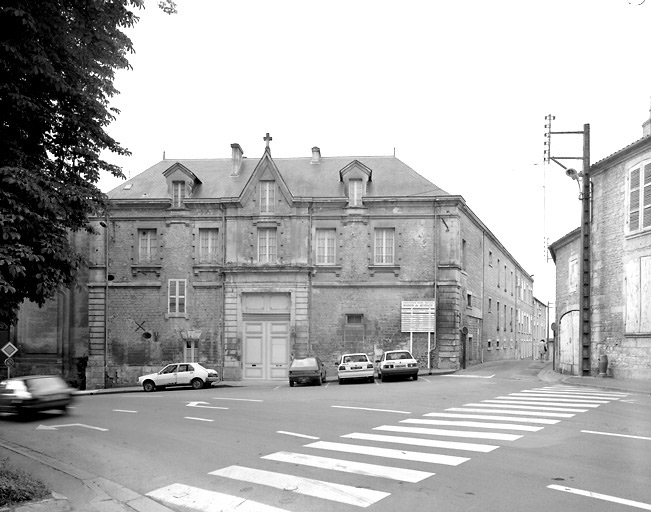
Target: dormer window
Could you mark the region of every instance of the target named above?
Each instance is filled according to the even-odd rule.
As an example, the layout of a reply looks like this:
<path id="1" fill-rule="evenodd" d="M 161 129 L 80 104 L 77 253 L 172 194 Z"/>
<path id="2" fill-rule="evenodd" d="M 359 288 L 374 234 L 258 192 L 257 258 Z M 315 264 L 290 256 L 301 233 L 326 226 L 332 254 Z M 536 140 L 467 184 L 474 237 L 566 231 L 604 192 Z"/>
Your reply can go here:
<path id="1" fill-rule="evenodd" d="M 349 206 L 354 207 L 362 206 L 363 186 L 363 181 L 360 179 L 349 179 Z"/>
<path id="2" fill-rule="evenodd" d="M 183 206 L 183 201 L 186 196 L 186 186 L 184 181 L 173 181 L 172 186 L 172 208 L 179 208 Z"/>
<path id="3" fill-rule="evenodd" d="M 275 197 L 275 181 L 260 181 L 260 213 L 274 213 Z"/>

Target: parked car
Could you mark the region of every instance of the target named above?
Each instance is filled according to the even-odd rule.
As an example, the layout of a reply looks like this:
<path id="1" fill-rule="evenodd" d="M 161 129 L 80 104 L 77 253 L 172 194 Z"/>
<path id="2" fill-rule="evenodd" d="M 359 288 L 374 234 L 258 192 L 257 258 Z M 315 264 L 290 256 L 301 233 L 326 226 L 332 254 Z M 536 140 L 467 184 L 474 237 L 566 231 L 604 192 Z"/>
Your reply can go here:
<path id="1" fill-rule="evenodd" d="M 306 357 L 304 358 L 296 358 L 292 360 L 289 369 L 289 384 L 291 388 L 296 383 L 313 383 L 320 386 L 323 382 L 326 382 L 327 371 L 323 362 L 317 357 Z"/>
<path id="2" fill-rule="evenodd" d="M 338 363 L 338 381 L 341 385 L 345 380 L 359 379 L 363 379 L 369 382 L 374 382 L 375 368 L 365 353 L 353 353 L 342 355 L 340 360 Z"/>
<path id="3" fill-rule="evenodd" d="M 387 377 L 396 376 L 412 377 L 414 381 L 417 380 L 419 370 L 418 363 L 409 351 L 405 350 L 392 350 L 384 352 L 380 360 L 376 361 L 377 365 L 378 377 L 384 382 Z"/>
<path id="4" fill-rule="evenodd" d="M 11 378 L 0 382 L 0 411 L 11 412 L 20 415 L 38 411 L 52 410 L 56 409 L 66 413 L 68 406 L 72 403 L 74 391 L 61 377 L 53 375 L 35 375 L 31 376 L 23 376 Z"/>
<path id="5" fill-rule="evenodd" d="M 219 377 L 217 371 L 213 369 L 207 369 L 200 364 L 194 363 L 175 363 L 169 364 L 157 373 L 148 374 L 138 378 L 138 381 L 145 391 L 150 392 L 170 386 L 191 386 L 195 389 L 200 389 L 204 387 L 210 387 L 213 383 L 218 381 Z"/>

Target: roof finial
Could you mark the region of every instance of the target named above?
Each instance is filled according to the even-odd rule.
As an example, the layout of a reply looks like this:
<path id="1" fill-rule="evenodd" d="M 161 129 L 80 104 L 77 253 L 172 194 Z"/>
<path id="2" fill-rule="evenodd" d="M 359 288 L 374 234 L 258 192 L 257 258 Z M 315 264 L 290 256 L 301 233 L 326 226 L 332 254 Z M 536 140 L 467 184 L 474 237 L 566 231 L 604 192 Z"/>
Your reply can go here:
<path id="1" fill-rule="evenodd" d="M 273 140 L 269 133 L 267 132 L 265 137 L 263 139 L 266 143 L 266 149 L 269 149 L 269 142 Z"/>

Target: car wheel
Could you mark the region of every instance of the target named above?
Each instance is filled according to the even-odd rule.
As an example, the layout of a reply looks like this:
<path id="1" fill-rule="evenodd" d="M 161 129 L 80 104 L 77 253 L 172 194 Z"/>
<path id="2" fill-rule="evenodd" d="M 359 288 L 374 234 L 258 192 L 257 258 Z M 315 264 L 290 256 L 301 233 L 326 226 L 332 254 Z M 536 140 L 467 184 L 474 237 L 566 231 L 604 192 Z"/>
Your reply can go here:
<path id="1" fill-rule="evenodd" d="M 316 383 L 319 387 L 320 386 L 322 385 L 322 381 L 320 377 L 321 376 L 319 376 L 316 381 Z"/>
<path id="2" fill-rule="evenodd" d="M 293 387 L 295 383 L 293 379 L 292 381 L 290 378 L 289 382 L 289 386 L 292 387 Z"/>
<path id="3" fill-rule="evenodd" d="M 143 387 L 144 391 L 148 392 L 152 392 L 156 390 L 156 386 L 153 381 L 148 380 L 143 383 Z"/>
<path id="4" fill-rule="evenodd" d="M 62 406 L 58 409 L 61 411 L 62 415 L 67 415 L 69 411 L 68 410 L 68 406 L 66 405 Z"/>
<path id="5" fill-rule="evenodd" d="M 370 383 L 373 383 L 375 379 L 374 376 L 370 376 L 368 379 L 369 384 Z"/>
<path id="6" fill-rule="evenodd" d="M 203 388 L 204 384 L 202 380 L 198 378 L 196 378 L 192 380 L 191 383 L 193 389 L 198 390 Z"/>
<path id="7" fill-rule="evenodd" d="M 413 376 L 413 380 L 416 381 L 418 378 L 418 373 L 415 373 Z"/>
<path id="8" fill-rule="evenodd" d="M 343 384 L 343 379 L 339 378 L 338 379 L 338 384 L 341 385 Z"/>
<path id="9" fill-rule="evenodd" d="M 380 380 L 383 382 L 386 382 L 387 378 L 383 375 L 385 374 L 381 374 L 380 376 Z"/>

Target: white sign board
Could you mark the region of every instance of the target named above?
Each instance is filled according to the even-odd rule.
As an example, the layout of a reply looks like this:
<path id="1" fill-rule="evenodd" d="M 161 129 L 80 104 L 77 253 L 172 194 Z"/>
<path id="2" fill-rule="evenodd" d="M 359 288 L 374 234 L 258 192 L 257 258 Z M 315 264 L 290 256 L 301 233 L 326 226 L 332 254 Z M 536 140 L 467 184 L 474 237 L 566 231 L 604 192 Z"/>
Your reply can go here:
<path id="1" fill-rule="evenodd" d="M 8 343 L 2 347 L 2 351 L 7 357 L 11 358 L 18 350 L 18 348 L 10 342 Z"/>
<path id="2" fill-rule="evenodd" d="M 436 322 L 436 314 L 435 301 L 402 301 L 401 306 L 401 332 L 435 332 Z"/>

